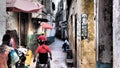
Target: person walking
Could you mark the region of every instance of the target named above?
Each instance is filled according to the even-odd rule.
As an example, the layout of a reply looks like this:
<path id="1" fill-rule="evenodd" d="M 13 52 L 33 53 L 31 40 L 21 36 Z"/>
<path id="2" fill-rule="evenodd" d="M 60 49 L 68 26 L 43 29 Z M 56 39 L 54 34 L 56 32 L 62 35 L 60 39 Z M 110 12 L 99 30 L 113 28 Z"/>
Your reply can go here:
<path id="1" fill-rule="evenodd" d="M 25 64 L 26 68 L 29 68 L 30 66 L 31 61 L 32 57 L 32 50 L 28 47 L 27 46 L 27 51 Z"/>
<path id="2" fill-rule="evenodd" d="M 3 36 L 2 43 L 2 45 L 0 47 L 0 61 L 1 59 L 0 64 L 0 68 L 12 68 L 12 65 L 16 65 L 15 64 L 19 59 L 18 55 L 17 54 L 14 49 L 15 48 L 10 47 L 10 39 L 11 39 L 10 35 L 6 34 Z"/>
<path id="3" fill-rule="evenodd" d="M 69 43 L 67 38 L 66 38 L 62 46 L 63 52 L 66 52 L 69 48 Z"/>
<path id="4" fill-rule="evenodd" d="M 41 34 L 42 35 L 38 36 L 37 41 L 40 42 L 42 41 L 40 40 L 44 40 L 46 42 L 47 41 L 47 37 L 45 36 L 45 32 L 41 32 Z"/>
<path id="5" fill-rule="evenodd" d="M 10 36 L 8 35 L 4 35 L 2 41 L 2 45 L 0 47 L 0 61 L 1 59 L 0 64 L 0 68 L 8 68 L 9 64 L 8 63 L 10 60 L 10 58 L 8 57 L 10 50 L 8 47 L 10 40 Z"/>
<path id="6" fill-rule="evenodd" d="M 41 34 L 38 38 L 38 40 L 42 40 L 47 41 L 47 39 L 45 35 L 45 32 L 41 32 Z"/>

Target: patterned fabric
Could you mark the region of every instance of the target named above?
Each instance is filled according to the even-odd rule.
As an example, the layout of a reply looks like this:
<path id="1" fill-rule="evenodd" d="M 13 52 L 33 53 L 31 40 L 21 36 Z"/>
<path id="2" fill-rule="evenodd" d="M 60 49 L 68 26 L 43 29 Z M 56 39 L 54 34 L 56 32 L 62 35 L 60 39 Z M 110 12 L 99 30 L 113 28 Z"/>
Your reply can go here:
<path id="1" fill-rule="evenodd" d="M 0 68 L 8 68 L 7 65 L 8 56 L 9 52 L 10 52 L 6 46 L 2 47 L 4 46 L 0 46 Z"/>

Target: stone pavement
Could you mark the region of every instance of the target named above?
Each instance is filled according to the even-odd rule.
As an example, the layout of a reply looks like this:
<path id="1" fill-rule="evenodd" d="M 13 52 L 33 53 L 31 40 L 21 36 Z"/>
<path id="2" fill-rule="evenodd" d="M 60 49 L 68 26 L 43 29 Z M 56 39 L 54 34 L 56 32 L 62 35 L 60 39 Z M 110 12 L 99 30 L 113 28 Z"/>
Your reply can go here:
<path id="1" fill-rule="evenodd" d="M 51 62 L 51 68 L 67 68 L 66 65 L 65 61 L 66 55 L 66 54 L 67 53 L 63 52 L 62 47 L 63 41 L 59 40 L 60 39 L 55 39 L 55 42 L 50 45 L 50 47 L 52 51 L 53 56 L 53 60 Z"/>
<path id="2" fill-rule="evenodd" d="M 63 41 L 59 40 L 60 39 L 55 38 L 55 42 L 54 42 L 50 45 L 49 45 L 51 49 L 52 53 L 52 58 L 54 58 L 50 61 L 51 63 L 51 68 L 67 68 L 65 61 L 66 55 L 65 51 L 64 53 L 63 51 L 61 47 L 62 47 Z M 35 68 L 35 63 L 32 62 L 30 68 Z"/>

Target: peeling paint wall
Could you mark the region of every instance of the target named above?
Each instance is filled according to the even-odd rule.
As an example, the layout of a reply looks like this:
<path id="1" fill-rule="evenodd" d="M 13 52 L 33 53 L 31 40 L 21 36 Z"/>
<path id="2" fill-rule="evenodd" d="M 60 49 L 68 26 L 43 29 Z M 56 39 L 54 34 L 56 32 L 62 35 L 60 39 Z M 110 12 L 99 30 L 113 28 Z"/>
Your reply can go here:
<path id="1" fill-rule="evenodd" d="M 113 35 L 112 37 L 113 33 L 112 35 L 113 29 L 112 24 L 113 20 L 113 16 L 112 11 L 113 13 L 113 6 L 112 8 L 113 2 L 113 0 L 107 0 L 109 1 L 101 0 L 96 0 L 97 4 L 97 9 L 96 7 L 97 11 L 96 26 L 97 24 L 96 28 L 97 26 L 96 33 L 96 38 L 97 36 L 96 41 L 97 39 L 96 43 L 97 49 L 96 55 L 97 53 L 96 59 L 97 57 L 96 62 L 97 60 L 96 67 L 99 68 L 112 68 L 113 64 L 112 65 L 113 61 Z"/>
<path id="2" fill-rule="evenodd" d="M 81 59 L 82 55 L 82 51 L 81 47 L 82 49 L 81 44 L 81 30 L 80 32 L 81 28 L 81 19 L 82 7 L 80 7 L 82 4 L 82 0 L 78 0 L 77 2 L 77 6 L 79 6 L 79 8 L 77 8 L 78 16 L 77 20 L 78 18 L 77 23 L 78 27 L 76 28 L 80 31 L 77 32 L 77 46 L 78 44 L 77 48 L 77 52 L 78 50 L 77 55 L 78 57 L 77 58 L 78 62 L 77 60 L 78 64 L 77 62 L 77 68 L 83 67 L 82 66 L 82 57 Z"/>
<path id="3" fill-rule="evenodd" d="M 7 12 L 7 20 L 6 29 L 9 30 L 16 30 L 18 33 L 18 13 L 12 12 Z"/>
<path id="4" fill-rule="evenodd" d="M 106 0 L 101 0 L 99 1 L 99 5 L 98 9 L 99 7 L 98 13 L 98 17 L 99 15 L 98 20 L 98 24 L 97 22 L 98 26 L 98 42 L 97 40 L 98 44 L 98 62 L 107 63 L 111 63 L 112 61 L 112 43 L 113 45 L 112 40 L 112 0 L 104 1 Z"/>
<path id="5" fill-rule="evenodd" d="M 78 25 L 80 26 L 78 27 L 77 28 L 77 41 L 76 39 L 77 43 L 77 68 L 97 68 L 95 67 L 96 65 L 95 56 L 95 52 L 94 47 L 95 49 L 95 45 L 94 42 L 95 44 L 94 35 L 95 37 L 94 32 L 94 0 L 74 0 L 72 3 L 70 10 L 69 21 L 68 19 L 69 25 L 69 35 L 72 51 L 73 49 L 73 54 L 74 56 L 76 52 L 75 51 L 75 26 L 76 28 L 75 23 L 75 21 L 77 20 L 77 26 Z M 80 38 L 81 34 L 81 14 L 82 14 L 84 13 L 88 14 L 88 38 L 83 40 L 80 39 L 81 37 Z M 76 20 L 75 18 L 75 15 L 77 15 L 77 19 Z"/>
<path id="6" fill-rule="evenodd" d="M 26 26 L 23 26 L 23 22 L 22 22 L 22 19 L 19 21 L 20 18 L 24 18 L 22 16 L 21 17 L 19 16 L 19 12 L 7 12 L 7 19 L 6 20 L 7 20 L 7 24 L 6 24 L 6 30 L 16 30 L 17 31 L 17 34 L 19 38 L 19 22 L 20 22 L 21 25 L 20 25 L 22 30 L 25 30 L 27 33 L 25 34 L 26 35 L 26 40 L 25 40 L 26 42 L 25 42 L 27 45 L 32 45 L 29 42 L 31 42 L 29 37 L 33 36 L 34 32 L 36 32 L 38 30 L 34 28 L 35 27 L 35 24 L 33 25 L 33 22 L 31 21 L 31 14 L 28 14 L 28 17 L 26 17 L 26 20 L 27 20 L 26 24 L 28 24 Z M 23 29 L 23 27 L 28 29 Z M 32 42 L 34 42 L 33 40 Z M 23 33 L 24 34 L 24 32 Z M 24 22 L 25 23 L 25 22 Z M 28 37 L 28 38 L 27 37 Z M 23 41 L 23 40 L 22 41 Z"/>
<path id="7" fill-rule="evenodd" d="M 2 0 L 0 3 L 0 30 L 1 28 L 0 33 L 0 45 L 2 42 L 2 38 L 5 33 L 6 29 L 6 0 Z"/>
<path id="8" fill-rule="evenodd" d="M 95 37 L 94 28 L 94 0 L 82 0 L 81 3 L 82 1 L 81 5 L 82 7 L 81 12 L 83 12 L 80 14 L 86 13 L 84 14 L 88 14 L 88 38 L 86 39 L 81 40 L 81 47 L 82 55 L 81 53 L 82 58 L 81 56 L 81 61 L 82 65 L 81 63 L 82 68 L 96 68 L 95 63 L 96 65 L 95 54 L 95 39 L 94 35 Z"/>

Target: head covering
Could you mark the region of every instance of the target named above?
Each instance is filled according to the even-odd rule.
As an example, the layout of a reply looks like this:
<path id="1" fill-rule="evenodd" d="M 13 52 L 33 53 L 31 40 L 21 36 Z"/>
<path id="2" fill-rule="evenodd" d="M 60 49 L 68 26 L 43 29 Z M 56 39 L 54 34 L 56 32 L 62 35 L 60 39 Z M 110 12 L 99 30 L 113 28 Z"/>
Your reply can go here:
<path id="1" fill-rule="evenodd" d="M 43 32 L 42 30 L 41 34 L 45 34 L 44 30 Z"/>
<path id="2" fill-rule="evenodd" d="M 3 40 L 3 42 L 6 41 L 10 41 L 10 35 L 6 34 L 3 36 L 2 42 Z"/>
<path id="3" fill-rule="evenodd" d="M 6 44 L 6 45 L 10 46 L 10 39 L 11 39 L 10 35 L 6 34 L 5 34 L 2 39 L 2 44 Z"/>

